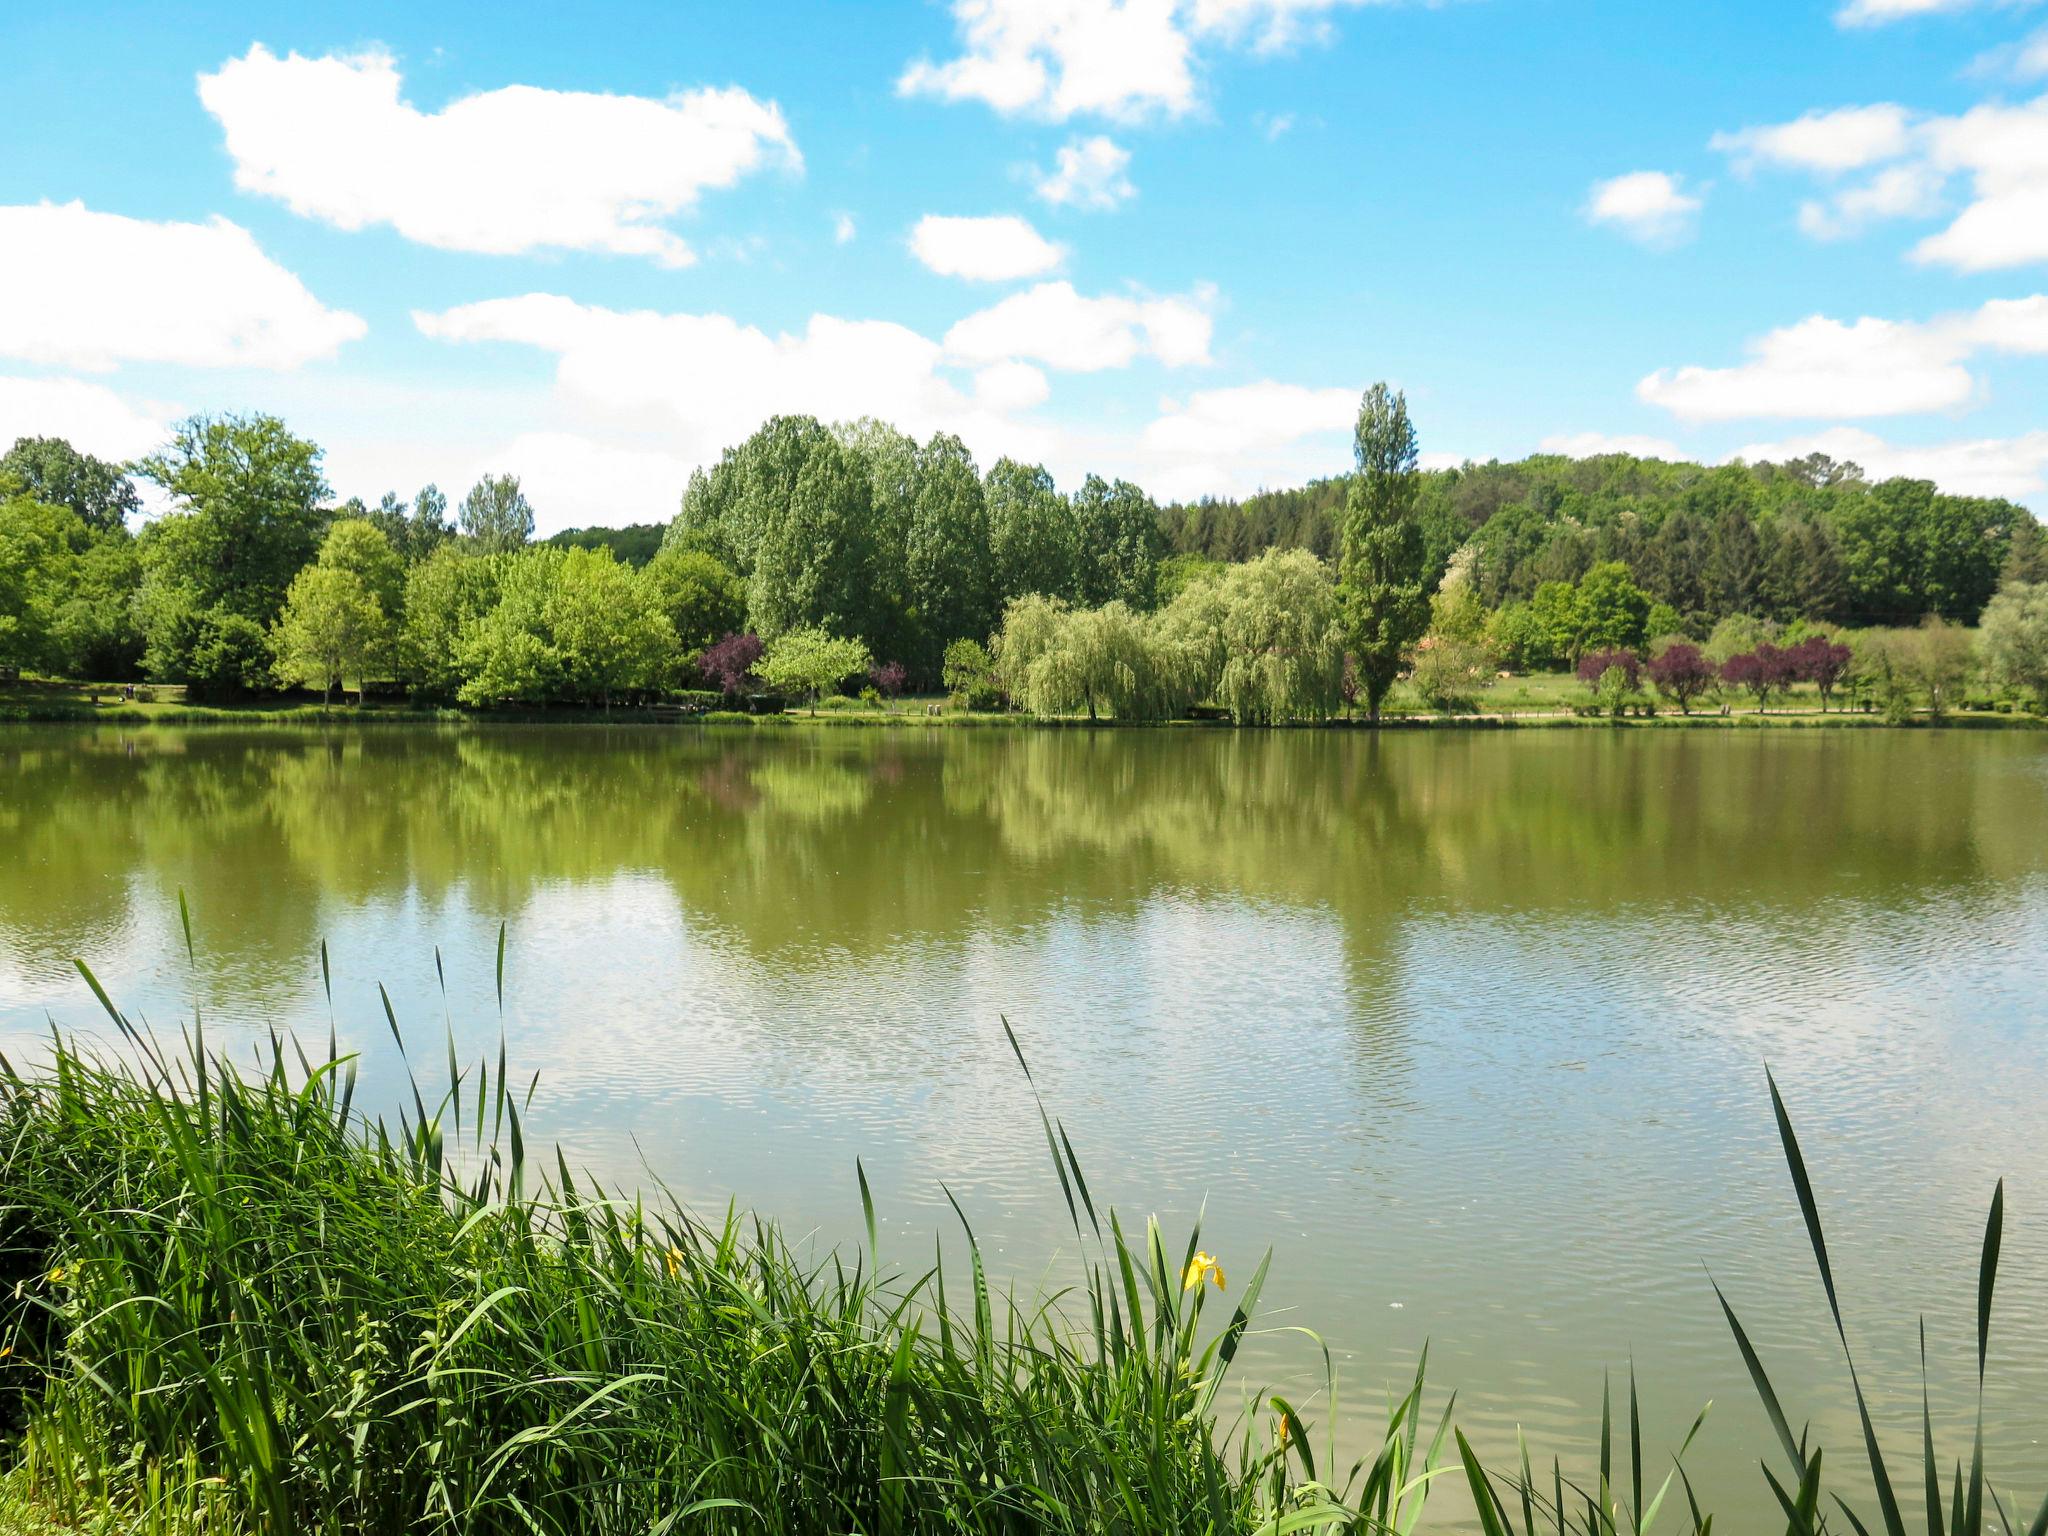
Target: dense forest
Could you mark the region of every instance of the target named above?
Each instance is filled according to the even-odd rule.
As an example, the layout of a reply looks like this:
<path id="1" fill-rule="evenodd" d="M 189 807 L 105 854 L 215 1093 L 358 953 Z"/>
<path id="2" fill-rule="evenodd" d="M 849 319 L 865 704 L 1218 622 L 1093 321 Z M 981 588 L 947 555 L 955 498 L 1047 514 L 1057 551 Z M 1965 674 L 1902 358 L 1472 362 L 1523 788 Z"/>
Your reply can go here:
<path id="1" fill-rule="evenodd" d="M 672 523 L 577 529 L 534 543 L 534 513 L 515 475 L 486 475 L 453 508 L 438 487 L 335 505 L 317 447 L 271 416 L 193 418 L 160 451 L 130 465 L 106 464 L 56 439 L 21 439 L 0 460 L 0 667 L 103 681 L 145 678 L 182 683 L 201 696 L 288 687 L 386 689 L 465 703 L 590 701 L 709 685 L 730 690 L 843 664 L 838 682 L 953 689 L 1062 707 L 1152 712 L 1220 697 L 1231 676 L 1242 717 L 1322 713 L 1336 690 L 1376 706 L 1400 670 L 1566 667 L 1593 653 L 1729 633 L 1797 639 L 1817 629 L 1976 623 L 2004 582 L 2029 590 L 2048 584 L 2048 543 L 2037 520 L 2014 502 L 1943 494 L 1925 480 L 1868 481 L 1856 466 L 1824 459 L 1713 467 L 1612 455 L 1580 460 L 1551 456 L 1422 472 L 1404 402 L 1375 387 L 1361 413 L 1355 473 L 1243 499 L 1158 506 L 1138 485 L 1091 475 L 1064 493 L 1045 469 L 1004 458 L 983 469 L 955 436 L 918 441 L 881 422 L 777 417 L 691 478 Z M 153 482 L 167 510 L 143 519 L 135 480 Z"/>

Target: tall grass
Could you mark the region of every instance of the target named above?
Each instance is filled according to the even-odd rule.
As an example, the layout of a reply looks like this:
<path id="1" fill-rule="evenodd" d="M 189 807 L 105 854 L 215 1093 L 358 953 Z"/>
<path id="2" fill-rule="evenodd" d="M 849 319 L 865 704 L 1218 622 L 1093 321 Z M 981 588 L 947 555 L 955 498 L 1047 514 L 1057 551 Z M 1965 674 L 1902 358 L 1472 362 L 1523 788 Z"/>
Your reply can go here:
<path id="1" fill-rule="evenodd" d="M 1682 1465 L 1694 1434 L 1649 1478 L 1633 1377 L 1623 1427 L 1604 1410 L 1597 1475 L 1486 1466 L 1417 1372 L 1355 1461 L 1339 1466 L 1333 1369 L 1318 1433 L 1288 1399 L 1227 1385 L 1266 1277 L 1264 1262 L 1228 1306 L 1194 1231 L 1173 1248 L 1155 1221 L 1134 1232 L 1095 1201 L 1063 1125 L 1039 1104 L 1046 1146 L 1084 1261 L 1073 1289 L 1028 1300 L 992 1284 L 963 1210 L 961 1255 L 902 1269 L 879 1253 L 874 1196 L 856 1164 L 866 1248 L 807 1257 L 769 1222 L 730 1209 L 715 1218 L 578 1179 L 561 1154 L 533 1160 L 506 1057 L 463 1070 L 449 1048 L 446 1085 L 431 1104 L 413 1079 L 410 1108 L 389 1125 L 355 1109 L 356 1060 L 272 1037 L 257 1069 L 240 1070 L 208 1050 L 198 1021 L 171 1046 L 129 1021 L 80 966 L 127 1043 L 119 1063 L 57 1038 L 35 1072 L 0 1062 L 0 1412 L 12 1465 L 0 1493 L 55 1529 L 165 1533 L 819 1533 L 1412 1533 L 1441 1478 L 1454 1478 L 1486 1536 L 1711 1532 L 1713 1521 Z M 1793 1536 L 1836 1530 L 1906 1535 L 1886 1463 L 1864 1416 L 1877 1516 L 1826 1496 L 1821 1448 L 1796 1435 L 1731 1306 L 1727 1319 L 1782 1442 L 1783 1468 L 1770 1476 Z M 1923 1456 L 1929 1536 L 2014 1530 L 1984 1471 L 1981 1411 L 1971 1468 L 1942 1499 L 1930 1422 Z M 1837 1329 L 1842 1319 L 1804 1161 L 1773 1082 L 1772 1102 Z M 1980 1387 L 2002 1223 L 2002 1192 L 1993 1205 L 1978 1277 Z M 2048 1503 L 2028 1533 L 2048 1536 Z"/>

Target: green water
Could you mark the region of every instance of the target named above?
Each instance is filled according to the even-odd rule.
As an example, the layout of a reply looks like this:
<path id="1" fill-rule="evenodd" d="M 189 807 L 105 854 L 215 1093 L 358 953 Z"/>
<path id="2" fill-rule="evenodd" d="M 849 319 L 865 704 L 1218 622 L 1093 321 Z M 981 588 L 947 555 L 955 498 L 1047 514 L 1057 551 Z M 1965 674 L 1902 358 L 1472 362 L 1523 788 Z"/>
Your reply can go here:
<path id="1" fill-rule="evenodd" d="M 1770 1509 L 1756 1462 L 1769 1443 L 1703 1267 L 1738 1303 L 1789 1402 L 1851 1464 L 1854 1412 L 1776 1147 L 1762 1064 L 1774 1065 L 1804 1134 L 1882 1431 L 1911 1453 L 1920 1410 L 1912 1328 L 1926 1313 L 1946 1453 L 1966 1453 L 1975 1246 L 1994 1178 L 2008 1175 L 2009 1230 L 1989 1390 L 1998 1471 L 2037 1500 L 2048 1481 L 2048 1017 L 2048 736 L 1959 732 L 1232 733 L 617 729 L 101 732 L 23 726 L 0 734 L 0 1049 L 31 1058 L 49 1021 L 93 1033 L 102 1021 L 68 957 L 84 955 L 122 1005 L 170 1028 L 198 1002 L 221 1043 L 276 1025 L 327 1035 L 318 944 L 330 946 L 337 1032 L 364 1055 L 368 1102 L 395 1107 L 404 1083 L 374 989 L 384 982 L 430 1081 L 450 1027 L 463 1055 L 495 1050 L 494 946 L 508 924 L 505 1029 L 514 1063 L 541 1074 L 535 1120 L 581 1163 L 721 1207 L 733 1193 L 829 1243 L 857 1233 L 856 1153 L 879 1192 L 885 1250 L 914 1265 L 948 1222 L 942 1180 L 968 1209 L 999 1270 L 1026 1285 L 1062 1276 L 1072 1249 L 1035 1113 L 997 1022 L 1012 1020 L 1102 1199 L 1183 1229 L 1206 1201 L 1206 1243 L 1238 1278 L 1273 1248 L 1267 1320 L 1318 1329 L 1339 1362 L 1347 1415 L 1370 1415 L 1423 1344 L 1475 1441 L 1586 1459 L 1604 1369 L 1640 1372 L 1651 1444 L 1674 1443 L 1704 1399 L 1718 1403 L 1689 1465 L 1737 1530 Z M 1296 1334 L 1256 1340 L 1248 1371 L 1312 1393 L 1314 1350 Z M 177 935 L 181 886 L 196 924 L 196 975 Z"/>

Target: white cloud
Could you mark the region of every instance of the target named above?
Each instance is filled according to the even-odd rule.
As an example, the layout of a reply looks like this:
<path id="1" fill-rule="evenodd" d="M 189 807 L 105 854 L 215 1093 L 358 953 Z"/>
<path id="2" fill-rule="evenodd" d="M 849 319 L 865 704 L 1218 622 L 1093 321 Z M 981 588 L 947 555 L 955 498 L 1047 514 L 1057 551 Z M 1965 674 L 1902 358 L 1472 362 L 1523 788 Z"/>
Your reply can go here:
<path id="1" fill-rule="evenodd" d="M 1868 431 L 1844 427 L 1805 437 L 1744 447 L 1734 456 L 1749 462 L 1781 461 L 1817 452 L 1859 464 L 1872 480 L 1901 476 L 1932 480 L 1942 491 L 1961 495 L 2000 496 L 2022 501 L 2048 493 L 2048 431 L 2034 431 L 2014 438 L 1953 441 L 1928 445 L 1892 445 Z"/>
<path id="2" fill-rule="evenodd" d="M 152 452 L 171 435 L 163 417 L 175 414 L 131 403 L 104 385 L 74 378 L 0 376 L 0 451 L 20 437 L 49 436 L 65 438 L 81 451 L 112 461 L 125 461 Z"/>
<path id="3" fill-rule="evenodd" d="M 814 315 L 800 334 L 771 335 L 722 315 L 615 311 L 548 294 L 536 293 L 413 315 L 416 325 L 428 337 L 454 342 L 521 344 L 556 355 L 556 400 L 576 418 L 610 434 L 649 433 L 683 466 L 707 462 L 777 413 L 809 413 L 831 421 L 873 414 L 921 436 L 938 429 L 961 430 L 982 409 L 940 371 L 944 357 L 939 344 L 899 324 Z"/>
<path id="4" fill-rule="evenodd" d="M 1826 199 L 1811 199 L 1801 205 L 1798 221 L 1800 229 L 1814 239 L 1827 240 L 1845 238 L 1861 231 L 1867 224 L 1885 219 L 1923 217 L 1940 211 L 1944 178 L 1927 167 L 1916 163 L 1884 167 L 1865 182 L 1839 190 Z"/>
<path id="5" fill-rule="evenodd" d="M 1682 179 L 1661 171 L 1641 171 L 1627 174 L 1593 184 L 1584 212 L 1590 223 L 1612 225 L 1641 244 L 1660 247 L 1675 244 L 1691 233 L 1703 198 L 1684 189 Z"/>
<path id="6" fill-rule="evenodd" d="M 1170 297 L 1082 296 L 1066 281 L 1039 284 L 957 322 L 945 336 L 946 353 L 976 363 L 1028 358 L 1060 371 L 1087 372 L 1126 366 L 1145 354 L 1170 367 L 1208 362 L 1212 327 L 1210 290 Z"/>
<path id="7" fill-rule="evenodd" d="M 1050 204 L 1088 209 L 1111 209 L 1137 192 L 1126 173 L 1132 155 L 1105 136 L 1099 135 L 1084 139 L 1076 138 L 1057 151 L 1054 171 L 1035 174 L 1034 186 L 1038 196 Z"/>
<path id="8" fill-rule="evenodd" d="M 728 187 L 771 160 L 797 169 L 802 162 L 779 108 L 736 87 L 693 90 L 661 99 L 511 86 L 464 97 L 430 114 L 404 101 L 396 61 L 384 52 L 314 58 L 274 55 L 260 44 L 198 80 L 201 101 L 222 125 L 238 188 L 281 200 L 295 212 L 351 230 L 387 223 L 408 239 L 443 249 L 502 254 L 553 248 L 637 254 L 674 268 L 694 259 L 688 244 L 661 222 L 693 207 L 703 190 Z"/>
<path id="9" fill-rule="evenodd" d="M 1846 27 L 1873 26 L 1916 17 L 1961 11 L 1978 4 L 1981 0 L 1846 0 L 1835 13 L 1837 24 Z"/>
<path id="10" fill-rule="evenodd" d="M 1589 431 L 1572 434 L 1556 434 L 1543 438 L 1537 447 L 1540 452 L 1561 455 L 1577 459 L 1613 454 L 1627 454 L 1639 458 L 1682 461 L 1690 457 L 1678 446 L 1664 439 L 1640 435 L 1612 435 Z"/>
<path id="11" fill-rule="evenodd" d="M 833 231 L 835 244 L 844 245 L 852 242 L 857 236 L 857 226 L 852 214 L 840 213 L 834 219 Z"/>
<path id="12" fill-rule="evenodd" d="M 1788 123 L 1714 134 L 1709 147 L 1732 157 L 1739 169 L 1746 171 L 1765 165 L 1832 174 L 1860 169 L 1903 155 L 1910 146 L 1911 115 L 1903 107 L 1890 103 L 1810 112 Z"/>
<path id="13" fill-rule="evenodd" d="M 1036 407 L 1050 397 L 1050 385 L 1043 371 L 1027 362 L 1011 361 L 989 365 L 975 374 L 975 399 L 993 410 L 1004 413 Z"/>
<path id="14" fill-rule="evenodd" d="M 1750 361 L 1728 369 L 1690 366 L 1653 373 L 1638 384 L 1639 397 L 1689 421 L 1764 417 L 1835 419 L 1942 411 L 1966 405 L 1980 394 L 1980 384 L 1964 363 L 1979 351 L 2048 356 L 2048 295 L 2026 299 L 1993 301 L 1978 309 L 1919 323 L 1864 317 L 1848 324 L 1819 314 L 1762 336 L 1749 346 Z"/>
<path id="15" fill-rule="evenodd" d="M 206 224 L 160 223 L 96 212 L 76 203 L 0 207 L 0 354 L 34 363 L 103 372 L 125 361 L 286 369 L 329 356 L 367 331 L 359 316 L 323 306 L 294 275 L 267 257 L 247 231 L 219 217 Z"/>
<path id="16" fill-rule="evenodd" d="M 1145 448 L 1156 453 L 1211 458 L 1250 454 L 1287 444 L 1313 434 L 1345 431 L 1354 424 L 1358 409 L 1357 392 L 1343 388 L 1312 388 L 1267 380 L 1240 386 L 1197 392 L 1183 402 L 1162 401 L 1161 415 L 1145 428 L 1141 441 Z"/>
<path id="17" fill-rule="evenodd" d="M 1968 203 L 1947 228 L 1918 242 L 1911 259 L 1973 273 L 2048 261 L 2048 95 L 2016 106 L 1988 102 L 1957 116 L 1914 115 L 1891 103 L 1808 115 L 1795 122 L 1716 135 L 1712 144 L 1734 156 L 1740 169 L 1770 164 L 1832 178 L 1849 171 L 1884 167 L 1865 182 L 1807 203 L 1800 212 L 1801 227 L 1818 238 L 1837 238 L 1881 218 L 1925 218 L 1942 211 L 1951 181 L 1968 179 Z"/>
<path id="18" fill-rule="evenodd" d="M 1269 51 L 1328 36 L 1328 12 L 1377 0 L 950 0 L 963 52 L 942 64 L 922 57 L 907 67 L 897 81 L 898 93 L 953 101 L 978 100 L 1005 114 L 1028 114 L 1060 122 L 1081 113 L 1131 121 L 1154 115 L 1182 116 L 1198 104 L 1198 45 L 1243 46 Z"/>
<path id="19" fill-rule="evenodd" d="M 920 262 L 935 273 L 977 281 L 1009 281 L 1045 273 L 1060 265 L 1066 255 L 1062 247 L 1045 239 L 1025 220 L 1016 216 L 960 217 L 925 215 L 914 228 L 909 247 Z"/>

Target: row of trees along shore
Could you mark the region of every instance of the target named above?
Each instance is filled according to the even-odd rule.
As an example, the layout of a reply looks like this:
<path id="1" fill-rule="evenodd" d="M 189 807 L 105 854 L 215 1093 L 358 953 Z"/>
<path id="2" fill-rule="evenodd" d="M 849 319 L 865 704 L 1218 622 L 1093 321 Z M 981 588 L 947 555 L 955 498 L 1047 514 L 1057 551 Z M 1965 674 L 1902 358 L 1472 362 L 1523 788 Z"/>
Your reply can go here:
<path id="1" fill-rule="evenodd" d="M 1404 397 L 1376 384 L 1361 400 L 1352 473 L 1292 491 L 1161 507 L 1133 483 L 1090 476 L 1067 495 L 1043 468 L 1001 458 L 984 472 L 956 436 L 919 442 L 885 424 L 776 417 L 690 480 L 673 523 L 571 531 L 536 545 L 533 512 L 515 475 L 485 476 L 453 511 L 438 488 L 334 506 L 317 447 L 268 415 L 193 418 L 157 453 L 118 467 L 50 439 L 21 439 L 0 460 L 0 666 L 99 681 L 162 679 L 206 698 L 297 685 L 331 694 L 345 685 L 473 705 L 613 702 L 693 688 L 816 694 L 864 684 L 884 693 L 941 688 L 983 705 L 1156 720 L 1210 704 L 1245 722 L 1317 719 L 1357 707 L 1374 717 L 1403 675 L 1426 706 L 1461 709 L 1499 673 L 1584 668 L 1589 655 L 1631 657 L 1602 698 L 1626 700 L 1699 658 L 1681 707 L 1713 689 L 1755 693 L 1763 674 L 1735 658 L 1796 651 L 1815 636 L 1849 649 L 1858 671 L 1911 679 L 1937 710 L 1955 690 L 1927 680 L 1970 642 L 1932 639 L 1944 625 L 1983 626 L 1978 656 L 1995 686 L 2048 697 L 2048 540 L 2032 514 L 2008 500 L 1943 495 L 1925 480 L 1867 481 L 1856 466 L 1822 458 L 1713 468 L 1612 455 L 1423 471 Z M 1761 702 L 1803 675 L 1767 661 Z M 143 521 L 136 477 L 154 483 L 167 510 Z"/>

